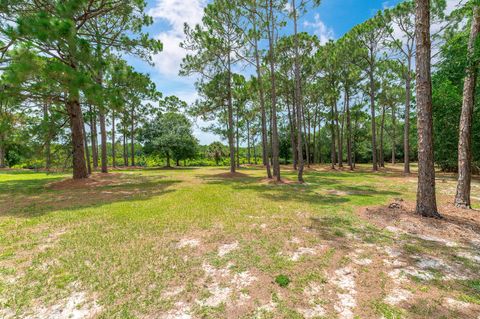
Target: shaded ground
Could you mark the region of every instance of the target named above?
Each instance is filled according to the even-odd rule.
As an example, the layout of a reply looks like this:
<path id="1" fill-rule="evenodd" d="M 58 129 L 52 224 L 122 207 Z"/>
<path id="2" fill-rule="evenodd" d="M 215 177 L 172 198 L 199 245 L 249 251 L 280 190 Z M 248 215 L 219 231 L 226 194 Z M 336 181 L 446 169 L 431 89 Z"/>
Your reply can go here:
<path id="1" fill-rule="evenodd" d="M 96 174 L 89 182 L 75 183 L 64 181 L 65 176 L 0 171 L 0 318 L 11 318 L 305 318 L 480 318 L 480 240 L 478 212 L 463 213 L 447 205 L 455 181 L 450 175 L 441 176 L 438 183 L 442 213 L 447 217 L 440 221 L 424 220 L 411 213 L 416 184 L 414 176 L 404 177 L 397 168 L 374 174 L 363 166 L 356 172 L 330 170 L 323 166 L 306 170 L 304 186 L 291 182 L 277 185 L 263 179 L 263 169 L 251 167 L 233 175 L 217 168 L 121 171 L 108 175 Z M 281 274 L 287 276 L 291 282 L 283 288 L 274 281 Z M 284 171 L 285 180 L 296 181 L 293 171 Z M 479 189 L 475 182 L 474 193 Z"/>

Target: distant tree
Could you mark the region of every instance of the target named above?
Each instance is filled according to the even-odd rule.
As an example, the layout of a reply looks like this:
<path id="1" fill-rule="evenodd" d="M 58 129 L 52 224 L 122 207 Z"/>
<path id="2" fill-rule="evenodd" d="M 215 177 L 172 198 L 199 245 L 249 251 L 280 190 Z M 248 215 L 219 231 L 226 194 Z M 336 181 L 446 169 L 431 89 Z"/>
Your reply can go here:
<path id="1" fill-rule="evenodd" d="M 219 142 L 213 142 L 208 146 L 207 151 L 207 155 L 214 160 L 217 166 L 218 166 L 220 161 L 227 155 L 227 152 L 225 152 L 225 148 L 223 144 Z"/>
<path id="2" fill-rule="evenodd" d="M 178 165 L 180 160 L 188 159 L 195 157 L 198 142 L 193 135 L 192 124 L 188 118 L 183 114 L 172 112 L 158 114 L 153 120 L 147 122 L 144 126 L 140 134 L 140 139 L 144 144 L 144 150 L 146 154 L 154 154 L 166 157 L 166 162 L 167 168 L 171 166 L 170 160 L 174 159 Z"/>

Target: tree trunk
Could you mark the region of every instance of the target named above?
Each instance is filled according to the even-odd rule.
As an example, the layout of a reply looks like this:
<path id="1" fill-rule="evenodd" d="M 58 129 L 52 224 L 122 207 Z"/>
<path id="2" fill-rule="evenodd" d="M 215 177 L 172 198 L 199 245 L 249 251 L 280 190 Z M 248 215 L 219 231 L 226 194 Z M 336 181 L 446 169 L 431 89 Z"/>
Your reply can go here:
<path id="1" fill-rule="evenodd" d="M 480 8 L 477 4 L 473 10 L 473 16 L 468 47 L 468 65 L 464 82 L 463 95 L 463 101 L 459 129 L 458 160 L 458 181 L 455 199 L 455 206 L 466 209 L 471 209 L 471 204 L 470 194 L 471 192 L 471 173 L 472 159 L 472 125 L 473 111 L 475 103 L 475 96 L 476 80 L 478 68 L 478 58 L 474 57 L 478 35 L 480 31 Z"/>
<path id="2" fill-rule="evenodd" d="M 123 152 L 124 166 L 127 167 L 128 167 L 129 163 L 128 159 L 128 155 L 127 138 L 126 133 L 128 128 L 124 127 L 123 138 Z"/>
<path id="3" fill-rule="evenodd" d="M 230 155 L 230 172 L 234 174 L 236 169 L 235 160 L 235 149 L 234 142 L 233 119 L 233 110 L 232 93 L 232 89 L 231 59 L 229 51 L 227 60 L 228 66 L 228 94 L 228 136 Z"/>
<path id="4" fill-rule="evenodd" d="M 379 153 L 380 165 L 381 167 L 385 167 L 384 162 L 384 133 L 385 115 L 385 111 L 386 109 L 384 105 L 382 108 L 381 126 L 380 131 L 380 142 Z"/>
<path id="5" fill-rule="evenodd" d="M 396 111 L 395 106 L 392 105 L 392 139 L 391 144 L 392 142 L 392 157 L 391 161 L 392 165 L 395 165 L 396 163 Z"/>
<path id="6" fill-rule="evenodd" d="M 372 64 L 370 67 L 369 75 L 370 81 L 370 100 L 371 116 L 372 144 L 372 155 L 373 167 L 373 171 L 378 171 L 377 154 L 376 131 L 376 127 L 375 104 L 375 91 L 374 72 L 374 68 Z"/>
<path id="7" fill-rule="evenodd" d="M 405 112 L 404 135 L 404 174 L 410 174 L 410 116 L 411 94 L 411 55 L 408 58 L 408 66 L 406 78 L 406 95 Z"/>
<path id="8" fill-rule="evenodd" d="M 236 135 L 235 139 L 236 143 L 236 167 L 239 168 L 240 168 L 240 163 L 239 144 L 239 107 L 237 107 L 236 114 L 236 119 L 235 123 L 236 129 Z"/>
<path id="9" fill-rule="evenodd" d="M 103 107 L 99 107 L 99 119 L 100 123 L 101 139 L 102 146 L 101 147 L 101 169 L 102 173 L 106 173 L 108 172 L 107 153 L 107 137 L 106 126 L 105 111 Z"/>
<path id="10" fill-rule="evenodd" d="M 248 120 L 246 121 L 247 131 L 247 162 L 250 166 L 251 162 L 251 157 L 250 140 L 250 121 Z"/>
<path id="11" fill-rule="evenodd" d="M 112 110 L 112 165 L 115 169 L 116 165 L 116 146 L 115 127 L 115 111 Z"/>
<path id="12" fill-rule="evenodd" d="M 90 117 L 90 121 L 91 141 L 92 155 L 93 167 L 94 169 L 98 168 L 98 157 L 97 136 L 97 127 L 95 109 L 90 105 L 89 104 Z"/>
<path id="13" fill-rule="evenodd" d="M 340 131 L 339 118 L 338 114 L 337 101 L 335 100 L 334 104 L 335 120 L 336 134 L 338 150 L 337 155 L 337 161 L 340 168 L 344 167 L 343 166 L 343 156 L 342 149 L 343 145 L 341 136 Z"/>
<path id="14" fill-rule="evenodd" d="M 51 143 L 52 133 L 51 135 L 52 130 L 49 119 L 49 105 L 47 101 L 45 101 L 43 110 L 44 122 L 46 124 L 45 141 L 45 168 L 47 172 L 50 171 L 51 167 Z M 84 134 L 85 136 L 85 132 L 84 130 Z"/>
<path id="15" fill-rule="evenodd" d="M 166 167 L 171 167 L 170 159 L 170 155 L 168 151 L 166 154 L 166 158 L 167 162 Z"/>
<path id="16" fill-rule="evenodd" d="M 335 169 L 336 159 L 336 147 L 335 136 L 334 111 L 334 105 L 332 102 L 331 113 L 331 121 L 330 125 L 331 137 L 331 168 L 334 169 Z"/>
<path id="17" fill-rule="evenodd" d="M 91 175 L 92 173 L 92 168 L 90 162 L 90 155 L 88 143 L 88 139 L 85 128 L 85 123 L 83 123 L 83 124 L 84 144 L 86 156 L 87 168 L 88 174 Z"/>
<path id="18" fill-rule="evenodd" d="M 304 182 L 303 175 L 304 166 L 303 151 L 302 144 L 303 146 L 302 133 L 302 120 L 303 106 L 301 90 L 300 66 L 299 63 L 299 50 L 297 18 L 297 14 L 296 1 L 292 0 L 292 5 L 294 25 L 294 47 L 295 51 L 294 62 L 295 88 L 295 102 L 297 110 L 297 115 L 296 113 L 297 121 L 297 141 L 298 163 L 298 181 L 302 183 Z"/>
<path id="19" fill-rule="evenodd" d="M 5 156 L 6 154 L 4 144 L 4 140 L 2 136 L 0 136 L 0 168 L 5 168 L 6 166 Z"/>
<path id="20" fill-rule="evenodd" d="M 277 122 L 277 105 L 276 86 L 275 63 L 275 43 L 274 45 L 275 28 L 274 21 L 275 17 L 273 11 L 273 0 L 270 0 L 269 5 L 270 17 L 268 25 L 268 30 L 270 61 L 271 94 L 272 130 L 272 156 L 273 174 L 277 182 L 281 180 L 279 156 L 279 140 Z"/>
<path id="21" fill-rule="evenodd" d="M 134 167 L 135 165 L 135 147 L 134 143 L 135 125 L 135 116 L 134 109 L 132 106 L 131 113 L 131 122 L 130 137 L 131 157 L 131 166 Z"/>
<path id="22" fill-rule="evenodd" d="M 71 133 L 71 137 L 73 149 L 72 155 L 73 161 L 73 179 L 83 179 L 88 177 L 88 173 L 85 160 L 84 138 L 83 135 L 83 119 L 81 107 L 79 101 L 79 95 L 78 91 L 72 90 L 69 95 L 66 103 L 66 107 L 70 122 Z"/>
<path id="23" fill-rule="evenodd" d="M 291 131 L 291 139 L 293 158 L 293 166 L 294 170 L 298 170 L 298 155 L 296 141 L 296 112 L 295 93 L 295 89 L 293 92 L 291 119 L 290 121 Z M 289 106 L 287 103 L 287 107 Z M 290 107 L 289 110 L 290 112 Z"/>
<path id="24" fill-rule="evenodd" d="M 418 182 L 416 212 L 425 217 L 441 217 L 437 210 L 435 188 L 435 174 L 434 161 L 433 138 L 432 96 L 431 77 L 431 50 L 430 27 L 430 0 L 416 0 L 415 32 L 416 38 L 416 89 L 418 128 Z"/>
<path id="25" fill-rule="evenodd" d="M 262 156 L 263 164 L 266 168 L 268 178 L 272 178 L 272 175 L 269 162 L 268 155 L 268 136 L 266 120 L 265 99 L 262 78 L 261 68 L 259 55 L 258 48 L 258 41 L 255 37 L 254 46 L 254 50 L 256 63 L 256 67 L 258 83 L 259 96 L 260 100 L 261 118 L 262 142 Z M 256 31 L 256 23 L 252 26 L 254 27 L 254 31 Z M 256 2 L 255 5 L 256 8 Z"/>
<path id="26" fill-rule="evenodd" d="M 350 97 L 348 89 L 345 92 L 346 98 L 345 96 L 346 107 L 346 111 L 347 131 L 347 161 L 349 166 L 351 170 L 353 170 L 352 149 L 352 128 L 351 124 L 350 107 Z"/>

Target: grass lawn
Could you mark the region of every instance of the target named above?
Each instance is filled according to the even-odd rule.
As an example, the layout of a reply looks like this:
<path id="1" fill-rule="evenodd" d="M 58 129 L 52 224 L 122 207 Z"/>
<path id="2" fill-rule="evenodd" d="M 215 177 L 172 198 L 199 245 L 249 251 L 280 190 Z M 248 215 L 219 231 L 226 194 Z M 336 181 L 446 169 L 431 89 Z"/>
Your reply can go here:
<path id="1" fill-rule="evenodd" d="M 371 173 L 366 166 L 355 172 L 331 171 L 322 166 L 306 170 L 306 184 L 288 183 L 277 185 L 263 181 L 263 169 L 253 167 L 240 169 L 238 174 L 231 176 L 222 168 L 118 170 L 108 175 L 97 174 L 89 181 L 81 184 L 63 180 L 70 176 L 20 171 L 0 171 L 0 318 L 13 318 L 334 318 L 477 318 L 480 314 L 480 246 L 480 218 L 463 223 L 451 221 L 455 226 L 468 228 L 473 235 L 447 238 L 411 231 L 410 225 L 399 223 L 383 224 L 361 213 L 363 208 L 387 205 L 395 201 L 411 205 L 415 198 L 416 180 L 414 176 L 404 177 L 399 172 L 401 166 L 378 173 Z M 439 201 L 444 205 L 454 197 L 455 180 L 446 174 L 438 179 Z M 472 190 L 475 208 L 480 208 L 480 184 L 475 180 Z M 284 178 L 295 181 L 295 171 L 283 171 Z"/>

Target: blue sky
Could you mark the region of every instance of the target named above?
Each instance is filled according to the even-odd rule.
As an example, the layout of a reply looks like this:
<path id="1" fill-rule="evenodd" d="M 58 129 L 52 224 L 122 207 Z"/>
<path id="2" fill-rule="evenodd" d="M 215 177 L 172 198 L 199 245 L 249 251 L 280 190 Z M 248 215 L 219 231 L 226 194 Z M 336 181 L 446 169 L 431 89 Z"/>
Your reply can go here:
<path id="1" fill-rule="evenodd" d="M 185 53 L 178 45 L 183 40 L 183 22 L 193 24 L 201 22 L 202 13 L 206 0 L 148 0 L 148 12 L 155 18 L 155 23 L 147 30 L 151 35 L 161 40 L 164 44 L 164 51 L 158 55 L 154 57 L 155 65 L 153 67 L 135 59 L 129 58 L 129 61 L 138 71 L 149 74 L 159 90 L 165 95 L 176 95 L 180 98 L 190 103 L 194 101 L 196 97 L 194 85 L 194 78 L 186 78 L 177 76 L 179 65 Z M 299 23 L 301 30 L 317 34 L 323 41 L 330 38 L 337 39 L 354 26 L 366 20 L 375 14 L 378 10 L 388 6 L 392 6 L 402 0 L 323 0 L 320 6 L 311 10 L 303 17 Z M 201 144 L 207 144 L 220 138 L 210 133 L 205 133 L 200 128 L 206 124 L 196 120 L 195 133 Z M 284 32 L 288 34 L 291 30 L 287 28 Z"/>

